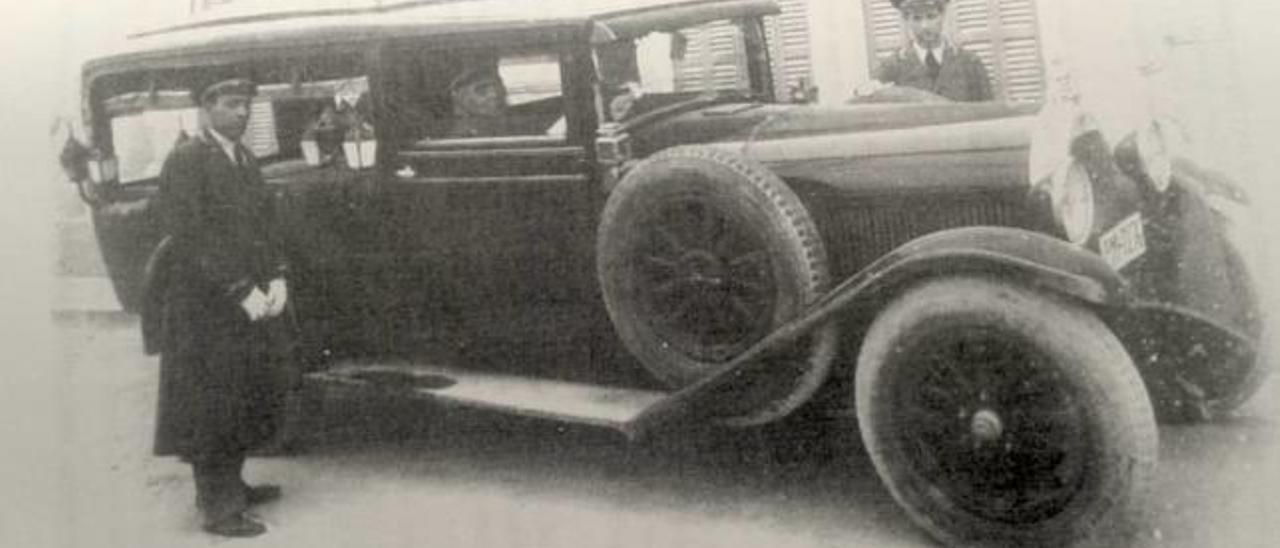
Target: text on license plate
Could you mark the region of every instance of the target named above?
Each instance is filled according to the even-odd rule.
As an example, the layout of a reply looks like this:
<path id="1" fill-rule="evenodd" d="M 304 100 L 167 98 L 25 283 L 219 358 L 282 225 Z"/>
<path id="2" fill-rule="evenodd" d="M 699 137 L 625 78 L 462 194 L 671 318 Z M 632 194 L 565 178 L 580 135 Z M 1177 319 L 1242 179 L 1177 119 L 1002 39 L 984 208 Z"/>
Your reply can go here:
<path id="1" fill-rule="evenodd" d="M 1146 245 L 1141 214 L 1134 213 L 1103 234 L 1099 241 L 1099 251 L 1104 260 L 1114 269 L 1119 270 L 1135 259 L 1141 256 L 1146 250 Z"/>

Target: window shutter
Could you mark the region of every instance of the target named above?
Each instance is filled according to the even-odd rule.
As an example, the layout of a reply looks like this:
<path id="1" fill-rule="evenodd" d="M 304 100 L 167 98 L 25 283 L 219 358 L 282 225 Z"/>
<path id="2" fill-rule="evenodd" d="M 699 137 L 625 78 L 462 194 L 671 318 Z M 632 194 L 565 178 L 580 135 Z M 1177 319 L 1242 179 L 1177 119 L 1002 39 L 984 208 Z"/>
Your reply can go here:
<path id="1" fill-rule="evenodd" d="M 991 0 L 998 8 L 998 26 L 1002 48 L 998 74 L 1000 81 L 1000 88 L 1009 100 L 1020 102 L 1037 102 L 1043 99 L 1043 71 L 1034 0 Z"/>
<path id="2" fill-rule="evenodd" d="M 261 158 L 277 154 L 279 149 L 273 106 L 269 100 L 258 99 L 252 102 L 251 106 L 249 123 L 241 140 L 244 145 L 251 150 L 256 157 Z"/>
<path id="3" fill-rule="evenodd" d="M 949 35 L 953 41 L 979 57 L 986 66 L 997 96 L 1015 102 L 1035 102 L 1041 100 L 1043 93 L 1043 73 L 1034 0 L 952 0 L 946 25 Z M 899 13 L 888 0 L 863 0 L 868 23 L 869 48 L 878 60 L 906 45 L 906 32 Z"/>
<path id="4" fill-rule="evenodd" d="M 675 88 L 680 91 L 701 91 L 722 88 L 745 88 L 745 58 L 740 46 L 739 30 L 736 26 L 723 22 L 716 22 L 684 30 L 684 34 L 688 40 L 686 53 L 684 59 L 676 64 L 675 73 Z"/>
<path id="5" fill-rule="evenodd" d="M 676 90 L 691 91 L 719 88 L 745 88 L 748 84 L 746 80 L 745 52 L 741 51 L 740 31 L 735 24 L 719 22 L 687 30 L 686 35 L 689 39 L 688 50 L 685 61 L 679 64 L 676 71 Z M 809 0 L 780 0 L 782 13 L 766 19 L 766 30 L 771 49 L 770 53 L 776 92 L 784 98 L 789 86 L 803 79 L 812 84 L 809 27 L 807 8 Z"/>
<path id="6" fill-rule="evenodd" d="M 898 11 L 888 0 L 864 0 L 864 9 L 869 28 L 867 33 L 870 41 L 868 51 L 874 52 L 875 59 L 882 59 L 887 55 L 901 48 L 905 43 L 905 30 Z"/>
<path id="7" fill-rule="evenodd" d="M 953 41 L 978 56 L 986 67 L 992 87 L 998 97 L 1003 96 L 1003 88 L 1000 84 L 1000 45 L 995 32 L 988 0 L 952 0 L 950 8 L 951 19 L 947 23 L 947 32 Z"/>
<path id="8" fill-rule="evenodd" d="M 812 84 L 809 26 L 807 7 L 810 0 L 782 0 L 778 2 L 782 13 L 768 19 L 766 25 L 771 49 L 772 71 L 774 76 L 775 92 L 779 97 L 786 97 L 789 86 L 798 84 L 801 79 Z"/>

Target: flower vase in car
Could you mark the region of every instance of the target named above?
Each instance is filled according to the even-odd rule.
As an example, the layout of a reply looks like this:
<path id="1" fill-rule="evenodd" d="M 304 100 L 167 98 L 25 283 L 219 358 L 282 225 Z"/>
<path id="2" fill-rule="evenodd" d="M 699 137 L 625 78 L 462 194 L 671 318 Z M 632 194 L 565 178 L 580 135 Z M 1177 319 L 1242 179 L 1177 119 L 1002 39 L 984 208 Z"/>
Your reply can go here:
<path id="1" fill-rule="evenodd" d="M 319 144 L 317 140 L 316 132 L 314 128 L 309 128 L 304 134 L 300 143 L 301 152 L 307 165 L 312 166 L 320 166 L 322 163 L 322 156 Z"/>

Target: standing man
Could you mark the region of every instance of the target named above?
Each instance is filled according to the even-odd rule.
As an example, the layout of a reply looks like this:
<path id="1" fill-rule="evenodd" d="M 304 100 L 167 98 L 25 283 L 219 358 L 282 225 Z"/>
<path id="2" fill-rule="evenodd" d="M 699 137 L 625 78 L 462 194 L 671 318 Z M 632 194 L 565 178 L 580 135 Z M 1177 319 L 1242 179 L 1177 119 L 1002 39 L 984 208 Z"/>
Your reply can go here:
<path id="1" fill-rule="evenodd" d="M 256 85 L 246 79 L 231 79 L 192 91 L 202 113 L 203 132 L 177 145 L 164 163 L 158 197 L 162 227 L 169 239 L 152 263 L 153 321 L 144 318 L 144 327 L 159 325 L 148 342 L 162 354 L 154 453 L 179 457 L 192 465 L 197 502 L 206 532 L 223 536 L 243 537 L 261 535 L 267 528 L 248 512 L 251 506 L 280 498 L 278 485 L 247 485 L 241 475 L 246 453 L 272 436 L 281 408 L 287 375 L 272 357 L 288 298 L 284 264 L 274 224 L 273 203 L 252 154 L 239 141 L 246 128 Z"/>
<path id="2" fill-rule="evenodd" d="M 993 101 L 993 94 L 985 67 L 977 56 L 955 45 L 944 37 L 942 29 L 948 0 L 891 0 L 902 16 L 910 37 L 910 44 L 882 60 L 874 76 L 879 83 L 916 88 L 956 101 Z"/>

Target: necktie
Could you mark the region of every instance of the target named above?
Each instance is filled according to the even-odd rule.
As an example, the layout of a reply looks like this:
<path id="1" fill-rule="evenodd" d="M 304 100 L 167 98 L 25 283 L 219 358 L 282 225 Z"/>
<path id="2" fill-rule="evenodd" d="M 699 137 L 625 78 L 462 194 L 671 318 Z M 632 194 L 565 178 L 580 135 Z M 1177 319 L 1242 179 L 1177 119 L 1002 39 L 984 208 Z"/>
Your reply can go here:
<path id="1" fill-rule="evenodd" d="M 237 144 L 234 148 L 235 162 L 237 167 L 244 167 L 246 164 L 246 157 L 242 147 Z"/>
<path id="2" fill-rule="evenodd" d="M 941 66 L 934 54 L 933 50 L 928 50 L 925 60 L 928 78 L 932 81 L 936 81 L 940 73 Z"/>

